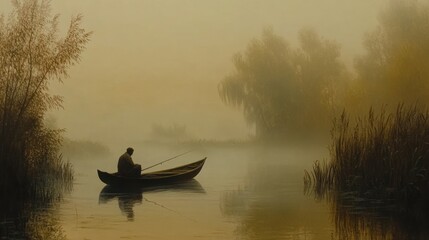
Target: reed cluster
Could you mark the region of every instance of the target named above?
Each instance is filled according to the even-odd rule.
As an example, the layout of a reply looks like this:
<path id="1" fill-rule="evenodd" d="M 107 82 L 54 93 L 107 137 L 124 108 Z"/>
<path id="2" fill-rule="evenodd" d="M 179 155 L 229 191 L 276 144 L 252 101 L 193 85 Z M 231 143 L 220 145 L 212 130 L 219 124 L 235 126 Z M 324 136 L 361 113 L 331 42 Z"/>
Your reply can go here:
<path id="1" fill-rule="evenodd" d="M 67 77 L 68 68 L 79 61 L 79 57 L 89 39 L 90 33 L 85 31 L 81 26 L 82 16 L 72 18 L 68 29 L 63 37 L 59 38 L 58 16 L 52 16 L 49 1 L 31 0 L 13 1 L 13 9 L 7 18 L 0 17 L 0 194 L 0 201 L 11 199 L 10 194 L 16 195 L 18 199 L 39 194 L 40 186 L 46 185 L 48 181 L 59 182 L 70 181 L 72 175 L 70 165 L 63 163 L 59 154 L 59 148 L 62 140 L 61 131 L 48 127 L 45 123 L 45 114 L 50 110 L 62 107 L 62 97 L 50 93 L 50 84 L 55 81 L 61 81 Z"/>
<path id="2" fill-rule="evenodd" d="M 396 111 L 389 113 L 383 110 L 376 114 L 372 108 L 364 118 L 358 118 L 352 124 L 349 116 L 344 112 L 334 122 L 331 134 L 333 139 L 330 148 L 330 161 L 315 162 L 310 172 L 305 171 L 304 181 L 307 188 L 310 186 L 316 193 L 321 194 L 330 190 L 346 192 L 353 192 L 360 196 L 371 198 L 390 199 L 399 200 L 413 206 L 418 202 L 422 202 L 429 198 L 429 113 L 416 105 L 412 106 L 397 105 Z"/>
<path id="3" fill-rule="evenodd" d="M 16 146 L 9 150 L 13 153 L 6 157 L 4 155 L 0 157 L 0 163 L 4 166 L 0 168 L 0 208 L 2 212 L 0 216 L 13 214 L 21 209 L 27 202 L 49 204 L 61 198 L 64 192 L 71 189 L 73 181 L 73 170 L 71 164 L 63 161 L 62 156 L 58 153 L 61 141 L 61 138 L 58 131 L 45 129 L 43 135 L 29 135 L 27 140 L 23 142 L 11 141 L 11 145 Z M 24 143 L 21 147 L 19 143 Z M 36 131 L 40 133 L 41 129 Z M 33 129 L 33 127 L 26 130 Z"/>
<path id="4" fill-rule="evenodd" d="M 0 235 L 6 238 L 21 239 L 52 239 L 44 237 L 37 238 L 34 226 L 40 226 L 36 229 L 44 229 L 50 233 L 53 228 L 46 225 L 42 228 L 42 225 L 46 223 L 45 218 L 43 222 L 33 218 L 51 207 L 63 197 L 65 192 L 70 191 L 73 185 L 73 170 L 70 163 L 62 161 L 62 156 L 58 153 L 61 142 L 61 131 L 48 129 L 41 123 L 17 127 L 17 132 L 26 134 L 18 134 L 13 138 L 5 138 L 0 134 L 0 142 L 9 141 L 1 146 L 3 150 L 7 150 L 8 154 L 0 151 Z M 11 225 L 8 221 L 8 219 L 16 219 Z M 25 122 L 28 120 L 25 116 L 21 121 Z M 0 116 L 0 124 L 4 121 Z"/>

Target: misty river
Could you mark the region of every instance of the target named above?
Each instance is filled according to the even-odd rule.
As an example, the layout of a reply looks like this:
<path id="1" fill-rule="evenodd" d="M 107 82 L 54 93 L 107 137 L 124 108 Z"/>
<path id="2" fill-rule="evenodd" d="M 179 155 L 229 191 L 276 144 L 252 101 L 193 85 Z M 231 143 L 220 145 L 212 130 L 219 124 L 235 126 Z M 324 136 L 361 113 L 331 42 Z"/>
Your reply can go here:
<path id="1" fill-rule="evenodd" d="M 320 239 L 330 239 L 332 230 L 329 218 L 329 211 L 326 205 L 316 201 L 310 196 L 304 196 L 302 176 L 304 168 L 310 166 L 311 157 L 316 157 L 320 152 L 304 153 L 298 151 L 243 147 L 212 147 L 195 151 L 163 164 L 155 169 L 169 168 L 208 157 L 205 165 L 195 180 L 167 188 L 158 188 L 140 193 L 103 194 L 104 183 L 99 180 L 96 173 L 97 168 L 114 172 L 118 156 L 112 156 L 108 159 L 83 159 L 75 162 L 76 182 L 73 191 L 60 206 L 59 215 L 66 235 L 71 239 L 201 239 L 233 239 L 237 238 L 262 239 L 307 239 L 311 236 L 316 236 Z M 157 147 L 157 150 L 144 150 L 151 159 L 139 159 L 135 156 L 133 160 L 147 166 L 156 163 L 155 157 L 160 161 L 163 152 L 165 160 L 174 155 L 174 150 Z M 171 152 L 170 157 L 164 154 Z"/>
<path id="2" fill-rule="evenodd" d="M 330 205 L 328 201 L 313 196 L 304 192 L 303 174 L 305 169 L 309 169 L 314 160 L 322 159 L 328 155 L 327 147 L 311 147 L 281 148 L 261 146 L 219 146 L 215 147 L 200 147 L 190 153 L 152 169 L 157 170 L 174 167 L 207 157 L 205 165 L 199 175 L 193 180 L 172 186 L 148 189 L 142 192 L 128 192 L 118 193 L 106 192 L 105 185 L 98 178 L 96 169 L 112 172 L 116 170 L 117 159 L 121 152 L 104 157 L 84 157 L 67 159 L 73 163 L 75 177 L 73 189 L 58 203 L 46 209 L 38 210 L 30 220 L 32 234 L 45 235 L 53 239 L 242 239 L 392 239 L 392 236 L 406 236 L 399 239 L 409 239 L 409 234 L 416 235 L 423 234 L 419 230 L 406 228 L 386 217 L 375 216 L 360 207 L 343 212 L 341 208 Z M 156 146 L 136 147 L 135 162 L 140 163 L 145 167 L 186 151 L 183 146 Z"/>

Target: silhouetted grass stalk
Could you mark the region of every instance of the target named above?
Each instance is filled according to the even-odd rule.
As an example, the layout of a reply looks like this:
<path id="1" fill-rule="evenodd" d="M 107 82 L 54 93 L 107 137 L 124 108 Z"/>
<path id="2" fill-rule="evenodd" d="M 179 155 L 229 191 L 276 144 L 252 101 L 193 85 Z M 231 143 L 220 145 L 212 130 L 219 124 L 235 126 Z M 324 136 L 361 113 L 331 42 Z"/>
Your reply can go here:
<path id="1" fill-rule="evenodd" d="M 429 198 L 429 177 L 428 173 L 429 161 L 429 112 L 421 110 L 418 106 L 406 107 L 400 104 L 394 113 L 389 114 L 383 110 L 377 115 L 372 108 L 365 118 L 358 118 L 355 124 L 351 125 L 348 117 L 344 111 L 339 118 L 334 121 L 332 132 L 332 141 L 330 149 L 330 161 L 321 163 L 317 161 L 313 164 L 313 169 L 309 172 L 305 172 L 304 181 L 307 188 L 312 187 L 316 193 L 321 194 L 329 190 L 353 192 L 362 196 L 381 198 L 393 198 L 411 204 Z"/>

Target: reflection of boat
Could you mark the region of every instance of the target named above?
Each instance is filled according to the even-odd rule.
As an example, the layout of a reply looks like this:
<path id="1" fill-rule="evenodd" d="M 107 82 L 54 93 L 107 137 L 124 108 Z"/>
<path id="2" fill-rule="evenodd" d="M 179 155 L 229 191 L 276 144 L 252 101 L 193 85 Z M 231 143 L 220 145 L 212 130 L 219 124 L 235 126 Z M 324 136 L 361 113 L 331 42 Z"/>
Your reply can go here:
<path id="1" fill-rule="evenodd" d="M 101 191 L 99 195 L 99 204 L 107 203 L 115 199 L 118 199 L 118 204 L 121 211 L 126 216 L 129 221 L 134 221 L 134 211 L 133 209 L 135 204 L 141 204 L 143 200 L 148 200 L 143 197 L 143 193 L 150 192 L 168 191 L 181 192 L 201 193 L 205 193 L 205 191 L 198 181 L 191 179 L 191 180 L 174 184 L 159 185 L 146 187 L 123 187 L 108 185 L 104 187 Z"/>
<path id="2" fill-rule="evenodd" d="M 107 185 L 101 191 L 99 195 L 99 203 L 106 203 L 111 200 L 115 198 L 119 198 L 121 196 L 136 196 L 140 195 L 140 196 L 144 193 L 150 192 L 154 192 L 171 191 L 177 192 L 200 193 L 205 193 L 204 189 L 198 181 L 192 178 L 191 180 L 183 182 L 172 184 L 158 185 L 154 186 L 142 187 L 123 187 Z"/>
<path id="3" fill-rule="evenodd" d="M 159 171 L 142 174 L 140 177 L 136 178 L 124 177 L 117 174 L 119 173 L 109 173 L 98 170 L 98 175 L 101 181 L 108 185 L 121 186 L 149 186 L 167 184 L 174 183 L 182 181 L 189 180 L 195 177 L 201 170 L 205 162 L 206 158 L 205 158 L 196 162 L 170 169 Z"/>
<path id="4" fill-rule="evenodd" d="M 134 221 L 134 211 L 133 209 L 135 204 L 141 204 L 143 200 L 142 190 L 138 188 L 123 188 L 119 189 L 111 186 L 105 186 L 100 193 L 99 198 L 99 203 L 106 203 L 116 198 L 118 199 L 118 204 L 121 211 L 126 216 L 129 221 Z"/>

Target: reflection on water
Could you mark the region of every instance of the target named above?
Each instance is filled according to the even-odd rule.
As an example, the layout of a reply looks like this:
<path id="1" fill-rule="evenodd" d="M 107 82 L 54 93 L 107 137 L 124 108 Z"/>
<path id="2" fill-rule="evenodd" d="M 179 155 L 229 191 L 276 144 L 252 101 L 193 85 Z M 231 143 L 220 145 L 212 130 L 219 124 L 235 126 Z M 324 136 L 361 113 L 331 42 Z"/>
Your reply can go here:
<path id="1" fill-rule="evenodd" d="M 13 214 L 5 215 L 3 210 L 1 214 L 0 229 L 0 239 L 44 239 L 48 240 L 50 239 L 54 240 L 67 239 L 61 225 L 61 223 L 58 212 L 58 203 L 49 206 L 41 207 L 28 201 L 25 206 L 23 206 Z"/>
<path id="2" fill-rule="evenodd" d="M 160 192 L 165 191 L 182 192 L 201 193 L 205 193 L 205 191 L 201 185 L 197 180 L 193 179 L 188 181 L 180 183 L 164 185 L 153 186 L 138 188 L 140 187 L 118 187 L 106 185 L 101 191 L 99 195 L 99 204 L 103 204 L 108 202 L 114 199 L 117 199 L 119 208 L 124 215 L 126 216 L 128 221 L 134 221 L 134 211 L 133 209 L 135 205 L 142 204 L 143 200 L 150 202 L 168 210 L 171 210 L 166 207 L 160 204 L 143 197 L 143 192 Z"/>
<path id="3" fill-rule="evenodd" d="M 25 212 L 21 212 L 18 216 L 10 216 L 6 218 L 2 218 L 2 222 L 0 224 L 0 239 L 51 239 L 55 240 L 66 239 L 66 237 L 62 229 L 61 224 L 59 218 L 57 206 L 45 209 L 29 209 Z"/>
<path id="4" fill-rule="evenodd" d="M 320 212 L 320 208 L 324 209 L 324 205 L 318 203 L 302 194 L 302 181 L 296 166 L 286 163 L 290 159 L 281 159 L 277 162 L 275 159 L 271 162 L 258 162 L 249 166 L 247 179 L 245 185 L 238 188 L 226 191 L 222 194 L 221 209 L 222 213 L 227 216 L 238 218 L 240 222 L 235 231 L 240 239 L 330 239 L 331 234 L 330 230 L 329 222 L 326 221 L 327 215 Z"/>
<path id="5" fill-rule="evenodd" d="M 316 199 L 327 202 L 331 209 L 332 219 L 335 229 L 332 239 L 336 239 L 340 240 L 345 239 L 355 240 L 366 239 L 382 240 L 395 239 L 401 240 L 416 239 L 429 239 L 429 219 L 424 214 L 410 211 L 395 204 L 394 200 L 386 200 L 370 199 L 358 197 L 352 192 L 344 193 L 333 191 L 317 191 L 311 188 L 305 188 L 305 194 L 314 196 Z"/>
<path id="6" fill-rule="evenodd" d="M 405 240 L 412 239 L 429 239 L 429 228 L 428 219 L 420 218 L 414 214 L 410 214 L 403 210 L 398 210 L 396 206 L 392 203 L 380 201 L 364 199 L 354 198 L 347 194 L 331 193 L 329 201 L 333 211 L 333 218 L 336 229 L 336 239 L 350 239 L 354 240 L 363 239 L 376 239 L 374 240 L 395 239 Z"/>
<path id="7" fill-rule="evenodd" d="M 26 230 L 29 239 L 42 239 L 51 240 L 49 239 L 56 240 L 67 239 L 67 238 L 62 228 L 58 213 L 58 206 L 48 209 L 39 209 L 36 211 L 31 212 L 31 214 L 28 220 Z"/>
<path id="8" fill-rule="evenodd" d="M 58 213 L 59 207 L 59 203 L 65 194 L 72 190 L 72 183 L 67 181 L 60 181 L 47 177 L 38 181 L 35 180 L 32 187 L 27 195 L 15 194 L 11 192 L 1 193 L 0 198 L 0 239 L 56 239 L 66 239 L 66 236 L 62 228 L 60 218 Z"/>
<path id="9" fill-rule="evenodd" d="M 100 204 L 109 202 L 111 200 L 117 198 L 119 207 L 122 213 L 127 217 L 128 221 L 134 221 L 134 213 L 133 209 L 134 205 L 142 203 L 143 197 L 142 195 L 143 193 L 142 189 L 138 188 L 128 188 L 124 189 L 120 188 L 115 188 L 110 186 L 106 186 L 101 190 L 99 197 L 99 202 Z"/>
<path id="10" fill-rule="evenodd" d="M 59 205 L 58 212 L 55 204 L 51 204 L 48 213 L 27 218 L 34 228 L 44 230 L 36 226 L 52 226 L 47 231 L 59 238 L 64 235 L 69 239 L 200 239 L 274 239 L 311 239 L 315 240 L 380 239 L 428 239 L 426 221 L 408 216 L 393 215 L 389 209 L 392 205 L 375 201 L 366 202 L 343 195 L 326 195 L 332 198 L 316 198 L 312 195 L 304 195 L 303 171 L 308 168 L 317 157 L 321 156 L 320 152 L 311 153 L 307 148 L 301 151 L 288 149 L 275 150 L 263 147 L 223 148 L 206 148 L 204 154 L 196 152 L 185 158 L 161 167 L 168 168 L 188 163 L 190 159 L 197 159 L 202 155 L 209 156 L 204 168 L 195 180 L 179 184 L 147 188 L 129 189 L 106 187 L 98 178 L 95 170 L 101 166 L 116 168 L 116 156 L 112 156 L 110 161 L 104 158 L 75 162 L 76 180 L 73 191 Z M 146 148 L 147 154 L 164 153 L 169 149 L 156 149 Z M 146 160 L 144 164 L 150 165 L 156 163 Z M 44 221 L 40 216 L 50 216 Z M 14 225 L 13 219 L 9 225 Z M 28 237 L 15 237 L 23 239 Z"/>

